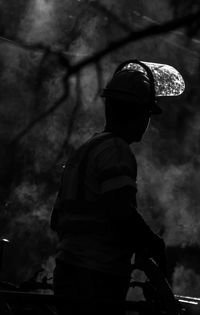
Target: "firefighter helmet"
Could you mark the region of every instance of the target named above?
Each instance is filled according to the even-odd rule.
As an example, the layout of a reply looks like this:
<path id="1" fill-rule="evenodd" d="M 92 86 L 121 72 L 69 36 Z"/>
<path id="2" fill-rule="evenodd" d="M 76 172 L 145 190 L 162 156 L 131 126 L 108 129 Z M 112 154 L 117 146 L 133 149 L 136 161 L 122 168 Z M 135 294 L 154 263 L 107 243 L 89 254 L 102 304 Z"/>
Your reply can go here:
<path id="1" fill-rule="evenodd" d="M 132 60 L 128 60 L 120 64 L 115 71 L 112 78 L 104 89 L 101 95 L 103 97 L 115 99 L 123 101 L 132 102 L 137 103 L 135 104 L 147 103 L 149 107 L 149 112 L 152 114 L 159 114 L 163 111 L 157 106 L 157 98 L 163 96 L 173 96 L 178 95 L 182 93 L 185 87 L 183 78 L 177 70 L 171 66 L 155 63 L 142 62 L 134 59 Z"/>

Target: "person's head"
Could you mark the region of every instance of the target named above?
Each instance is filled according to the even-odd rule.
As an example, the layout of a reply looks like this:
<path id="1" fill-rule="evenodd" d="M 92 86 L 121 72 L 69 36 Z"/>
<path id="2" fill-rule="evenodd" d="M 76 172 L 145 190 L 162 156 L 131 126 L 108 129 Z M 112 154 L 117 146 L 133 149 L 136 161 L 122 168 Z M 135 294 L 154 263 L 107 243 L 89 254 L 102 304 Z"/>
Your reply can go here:
<path id="1" fill-rule="evenodd" d="M 105 98 L 105 112 L 106 124 L 105 129 L 114 133 L 124 138 L 128 143 L 140 141 L 148 126 L 151 115 L 160 113 L 162 111 L 156 106 L 155 99 L 155 91 L 153 79 L 153 75 L 149 73 L 150 69 L 148 69 L 146 73 L 141 71 L 123 68 L 125 63 L 123 63 L 115 72 L 112 78 L 108 83 L 101 96 Z"/>
<path id="2" fill-rule="evenodd" d="M 142 104 L 138 105 L 131 102 L 126 101 L 122 101 L 115 99 L 109 98 L 105 98 L 105 120 L 106 118 L 105 130 L 112 132 L 117 135 L 125 139 L 128 143 L 140 141 L 147 128 L 150 121 L 150 114 L 148 108 L 146 104 Z"/>

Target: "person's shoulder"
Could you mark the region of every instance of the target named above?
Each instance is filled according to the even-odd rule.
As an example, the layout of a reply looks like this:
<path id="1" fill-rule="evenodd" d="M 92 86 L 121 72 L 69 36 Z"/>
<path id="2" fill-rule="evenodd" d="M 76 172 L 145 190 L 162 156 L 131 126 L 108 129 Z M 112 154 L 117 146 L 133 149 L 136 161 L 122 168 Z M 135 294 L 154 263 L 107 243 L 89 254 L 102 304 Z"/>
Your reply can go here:
<path id="1" fill-rule="evenodd" d="M 114 137 L 112 133 L 106 132 L 99 132 L 101 133 L 96 133 L 84 144 L 89 147 L 94 148 L 95 155 L 105 150 L 106 149 L 111 149 L 114 145 Z"/>
<path id="2" fill-rule="evenodd" d="M 126 163 L 131 164 L 133 168 L 137 167 L 136 159 L 134 154 L 131 149 L 128 143 L 123 140 L 123 139 L 112 134 L 109 135 L 103 139 L 97 147 L 93 151 L 92 155 L 95 161 L 104 161 L 109 163 L 111 161 L 121 164 L 122 163 Z"/>
<path id="3" fill-rule="evenodd" d="M 128 143 L 121 138 L 119 137 L 115 137 L 114 140 L 114 145 L 116 153 L 118 156 L 119 161 L 123 161 L 128 163 L 128 164 L 132 165 L 133 168 L 137 168 L 137 163 L 136 158 L 134 153 L 131 149 Z"/>
<path id="4" fill-rule="evenodd" d="M 67 164 L 75 164 L 80 162 L 85 156 L 88 157 L 95 156 L 99 154 L 97 153 L 104 151 L 104 149 L 109 147 L 109 151 L 112 148 L 113 144 L 113 140 L 110 140 L 113 138 L 112 134 L 111 134 L 107 132 L 103 132 L 99 133 L 95 133 L 78 147 L 75 149 L 73 151 L 68 159 Z"/>
<path id="5" fill-rule="evenodd" d="M 114 137 L 113 141 L 113 145 L 119 150 L 120 150 L 129 154 L 131 153 L 131 150 L 129 145 L 126 141 L 119 137 Z"/>

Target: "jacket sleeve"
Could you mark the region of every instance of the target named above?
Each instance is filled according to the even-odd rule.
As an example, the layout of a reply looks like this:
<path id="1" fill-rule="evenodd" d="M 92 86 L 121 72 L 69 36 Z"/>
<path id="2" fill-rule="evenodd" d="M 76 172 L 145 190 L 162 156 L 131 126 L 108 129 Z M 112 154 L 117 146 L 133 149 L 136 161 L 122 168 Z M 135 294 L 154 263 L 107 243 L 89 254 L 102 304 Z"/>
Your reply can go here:
<path id="1" fill-rule="evenodd" d="M 107 212 L 111 226 L 115 231 L 117 236 L 124 242 L 130 242 L 131 246 L 136 250 L 147 246 L 148 241 L 150 241 L 154 234 L 138 212 L 137 209 L 136 197 L 137 189 L 136 179 L 137 175 L 137 167 L 136 160 L 134 156 L 127 145 L 119 139 L 115 139 L 113 142 L 109 142 L 107 147 L 105 147 L 104 151 L 99 153 L 96 159 L 98 173 L 98 177 L 101 188 L 101 201 Z"/>
<path id="2" fill-rule="evenodd" d="M 95 157 L 97 177 L 99 184 L 101 194 L 103 194 L 111 191 L 120 189 L 125 187 L 129 187 L 135 190 L 137 189 L 136 176 L 137 178 L 137 166 L 135 157 L 131 151 L 128 145 L 122 140 L 118 138 L 112 138 L 105 143 L 104 147 L 101 151 L 97 153 Z"/>
<path id="3" fill-rule="evenodd" d="M 121 241 L 129 243 L 134 251 L 139 251 L 147 247 L 150 247 L 153 242 L 155 237 L 154 233 L 137 210 L 136 199 L 136 190 L 127 186 L 116 190 L 110 191 L 102 195 L 102 199 L 103 207 L 107 209 L 107 211 L 111 224 L 118 233 L 115 234 L 120 236 Z"/>

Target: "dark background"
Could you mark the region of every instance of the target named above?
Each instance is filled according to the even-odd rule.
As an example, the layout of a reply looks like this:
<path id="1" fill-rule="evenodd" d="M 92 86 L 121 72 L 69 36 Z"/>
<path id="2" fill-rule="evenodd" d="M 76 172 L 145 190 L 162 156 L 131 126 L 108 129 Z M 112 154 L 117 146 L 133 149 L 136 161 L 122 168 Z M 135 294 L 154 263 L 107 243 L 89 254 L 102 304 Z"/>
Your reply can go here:
<path id="1" fill-rule="evenodd" d="M 132 146 L 137 158 L 139 170 L 138 179 L 138 200 L 139 208 L 146 220 L 166 241 L 172 283 L 175 293 L 199 296 L 200 282 L 200 155 L 200 98 L 199 55 L 200 49 L 199 18 L 189 25 L 169 32 L 132 41 L 119 49 L 110 51 L 102 58 L 94 61 L 87 66 L 67 77 L 69 65 L 74 65 L 108 46 L 111 42 L 121 40 L 133 31 L 138 32 L 146 27 L 158 26 L 172 19 L 176 20 L 184 14 L 195 12 L 199 9 L 198 1 L 178 1 L 154 0 L 150 1 L 114 0 L 89 1 L 83 0 L 0 0 L 0 51 L 0 236 L 11 241 L 5 249 L 1 275 L 1 279 L 17 284 L 28 279 L 43 266 L 49 279 L 53 271 L 56 236 L 49 230 L 49 218 L 59 184 L 63 164 L 71 151 L 91 136 L 93 132 L 102 128 L 104 123 L 103 103 L 99 96 L 99 92 L 117 65 L 126 59 L 135 58 L 146 61 L 170 64 L 180 71 L 184 78 L 186 85 L 184 95 L 174 98 L 162 99 L 160 105 L 163 110 L 163 115 L 152 119 L 150 128 L 141 144 Z M 58 51 L 64 51 L 62 58 Z M 13 40 L 8 42 L 5 38 Z"/>

